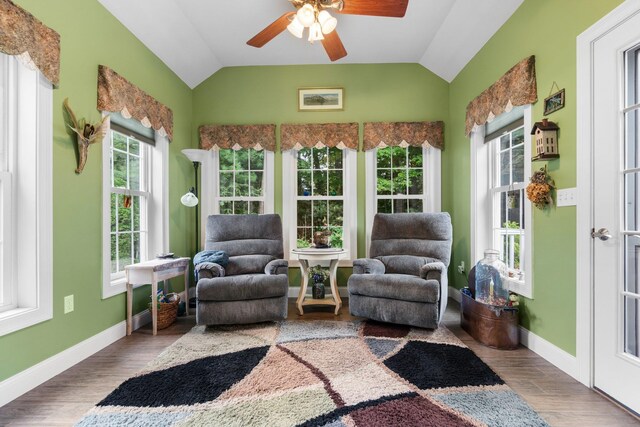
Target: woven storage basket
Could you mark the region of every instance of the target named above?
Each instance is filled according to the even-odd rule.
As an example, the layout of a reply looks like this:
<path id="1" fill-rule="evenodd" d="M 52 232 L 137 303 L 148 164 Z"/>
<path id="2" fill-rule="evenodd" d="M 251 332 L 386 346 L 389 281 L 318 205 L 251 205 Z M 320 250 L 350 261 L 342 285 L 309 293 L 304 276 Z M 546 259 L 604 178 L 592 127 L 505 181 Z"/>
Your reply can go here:
<path id="1" fill-rule="evenodd" d="M 168 303 L 159 303 L 157 314 L 157 328 L 158 330 L 167 328 L 174 323 L 177 318 L 178 306 L 179 306 L 180 298 L 176 293 L 177 298 L 175 301 Z M 149 310 L 152 311 L 152 303 L 149 303 Z"/>

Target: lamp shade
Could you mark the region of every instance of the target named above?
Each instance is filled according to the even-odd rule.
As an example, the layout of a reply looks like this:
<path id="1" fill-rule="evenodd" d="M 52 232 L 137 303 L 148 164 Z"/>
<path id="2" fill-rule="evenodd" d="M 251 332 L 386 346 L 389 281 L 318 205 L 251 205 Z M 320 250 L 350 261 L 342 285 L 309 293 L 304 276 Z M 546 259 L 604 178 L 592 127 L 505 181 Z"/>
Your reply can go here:
<path id="1" fill-rule="evenodd" d="M 336 28 L 337 24 L 337 19 L 331 15 L 328 11 L 324 10 L 319 13 L 318 17 L 318 21 L 321 26 L 323 34 L 328 34 L 332 32 Z"/>
<path id="2" fill-rule="evenodd" d="M 209 152 L 210 151 L 199 149 L 183 149 L 182 152 L 190 161 L 195 162 L 202 163 L 203 161 L 206 157 Z"/>
<path id="3" fill-rule="evenodd" d="M 180 200 L 183 205 L 187 207 L 194 207 L 198 205 L 199 201 L 197 196 L 191 191 L 190 191 L 183 195 Z"/>
<path id="4" fill-rule="evenodd" d="M 320 24 L 316 21 L 309 29 L 309 39 L 307 39 L 311 42 L 323 40 L 324 38 Z"/>
<path id="5" fill-rule="evenodd" d="M 297 13 L 297 17 L 302 25 L 306 27 L 310 27 L 315 21 L 315 12 L 313 6 L 306 4 L 300 8 Z"/>
<path id="6" fill-rule="evenodd" d="M 291 22 L 287 27 L 287 28 L 291 34 L 298 38 L 302 38 L 304 29 L 305 27 L 298 19 L 296 14 Z"/>

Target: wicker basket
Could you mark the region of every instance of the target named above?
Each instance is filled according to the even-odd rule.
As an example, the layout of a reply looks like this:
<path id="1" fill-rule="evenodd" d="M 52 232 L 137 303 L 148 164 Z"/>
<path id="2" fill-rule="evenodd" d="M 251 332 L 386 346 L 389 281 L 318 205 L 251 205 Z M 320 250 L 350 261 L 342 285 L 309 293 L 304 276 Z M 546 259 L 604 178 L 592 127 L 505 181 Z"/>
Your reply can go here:
<path id="1" fill-rule="evenodd" d="M 174 323 L 177 318 L 178 307 L 180 302 L 180 296 L 176 294 L 177 298 L 175 301 L 168 303 L 159 303 L 157 314 L 157 328 L 158 330 L 167 328 Z M 149 303 L 149 310 L 152 311 L 152 303 Z"/>

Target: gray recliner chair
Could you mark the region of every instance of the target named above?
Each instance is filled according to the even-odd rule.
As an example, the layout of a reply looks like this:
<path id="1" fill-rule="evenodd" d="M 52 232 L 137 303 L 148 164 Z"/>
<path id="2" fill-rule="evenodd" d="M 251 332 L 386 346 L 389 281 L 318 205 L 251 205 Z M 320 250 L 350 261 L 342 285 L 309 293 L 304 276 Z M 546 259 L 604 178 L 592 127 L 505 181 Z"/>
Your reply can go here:
<path id="1" fill-rule="evenodd" d="M 283 239 L 281 218 L 275 214 L 266 215 L 212 215 L 207 218 L 205 250 L 224 251 L 228 254 L 229 260 L 226 268 L 212 262 L 198 270 L 199 278 L 196 289 L 197 304 L 196 313 L 197 323 L 207 325 L 234 324 L 243 324 L 286 319 L 287 314 L 288 298 L 288 262 L 283 259 Z"/>
<path id="2" fill-rule="evenodd" d="M 452 225 L 449 213 L 406 213 L 404 214 L 377 214 L 374 219 L 371 239 L 370 258 L 353 260 L 353 273 L 348 280 L 349 308 L 352 315 L 380 321 L 436 329 L 446 309 L 448 293 L 447 270 L 450 260 L 452 241 Z"/>

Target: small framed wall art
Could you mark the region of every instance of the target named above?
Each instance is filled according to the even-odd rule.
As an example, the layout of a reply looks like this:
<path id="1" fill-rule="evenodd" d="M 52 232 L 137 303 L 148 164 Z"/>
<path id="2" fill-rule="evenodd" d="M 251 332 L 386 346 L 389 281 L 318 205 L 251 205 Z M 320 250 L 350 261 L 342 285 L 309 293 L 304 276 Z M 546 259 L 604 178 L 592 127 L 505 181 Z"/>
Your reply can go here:
<path id="1" fill-rule="evenodd" d="M 544 115 L 549 115 L 549 114 L 561 109 L 565 107 L 565 88 L 557 92 L 552 94 L 544 100 Z"/>
<path id="2" fill-rule="evenodd" d="M 300 88 L 298 91 L 298 111 L 339 111 L 344 109 L 344 88 Z"/>

